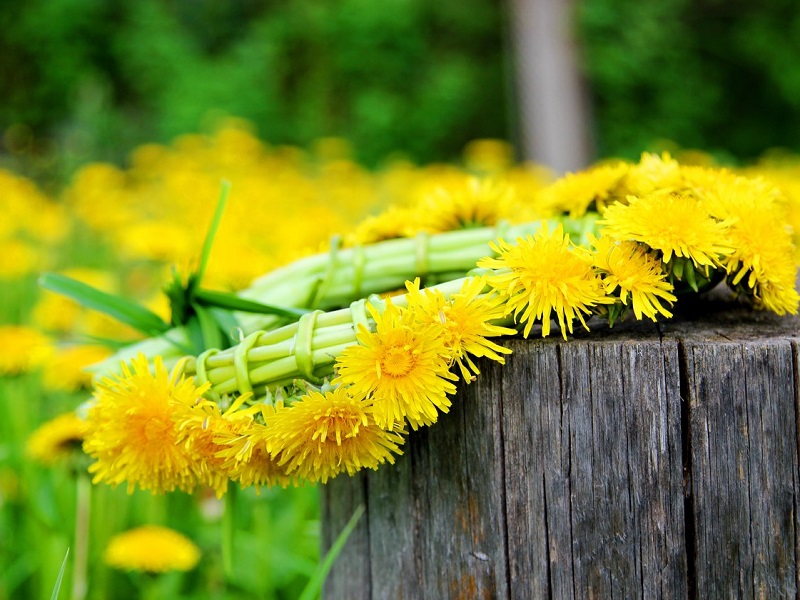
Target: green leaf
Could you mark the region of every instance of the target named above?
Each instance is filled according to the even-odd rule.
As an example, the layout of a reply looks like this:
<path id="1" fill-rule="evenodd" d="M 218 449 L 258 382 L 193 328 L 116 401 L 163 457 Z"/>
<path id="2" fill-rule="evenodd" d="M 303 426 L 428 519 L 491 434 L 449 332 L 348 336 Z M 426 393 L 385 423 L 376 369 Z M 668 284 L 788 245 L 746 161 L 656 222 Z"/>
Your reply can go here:
<path id="1" fill-rule="evenodd" d="M 221 330 L 219 325 L 209 310 L 198 304 L 194 303 L 192 307 L 195 313 L 198 322 L 202 340 L 203 350 L 211 348 L 222 349 L 224 343 Z"/>
<path id="2" fill-rule="evenodd" d="M 356 510 L 312 576 L 298 600 L 312 600 L 319 597 L 320 591 L 329 571 L 333 565 L 356 526 L 365 509 L 364 505 L 360 505 Z"/>
<path id="3" fill-rule="evenodd" d="M 153 336 L 167 331 L 170 327 L 160 317 L 151 311 L 125 298 L 106 293 L 96 289 L 84 283 L 63 275 L 54 273 L 44 273 L 39 280 L 40 286 L 73 299 L 85 307 L 101 312 L 148 335 Z"/>
<path id="4" fill-rule="evenodd" d="M 51 596 L 51 600 L 57 600 L 60 590 L 69 554 L 69 548 L 68 548 L 65 555 L 53 590 Z"/>
<path id="5" fill-rule="evenodd" d="M 693 264 L 687 260 L 686 266 L 684 271 L 686 278 L 686 280 L 689 285 L 695 292 L 699 292 L 695 274 L 695 272 Z"/>
<path id="6" fill-rule="evenodd" d="M 208 231 L 203 245 L 197 270 L 192 279 L 191 283 L 195 286 L 199 286 L 205 273 L 210 255 L 211 250 L 227 201 L 231 186 L 230 182 L 223 180 L 219 199 Z"/>
<path id="7" fill-rule="evenodd" d="M 269 314 L 289 318 L 294 320 L 311 311 L 304 309 L 287 308 L 264 304 L 243 298 L 230 293 L 198 289 L 195 293 L 194 298 L 195 302 L 205 306 L 223 308 L 237 311 L 261 314 Z"/>

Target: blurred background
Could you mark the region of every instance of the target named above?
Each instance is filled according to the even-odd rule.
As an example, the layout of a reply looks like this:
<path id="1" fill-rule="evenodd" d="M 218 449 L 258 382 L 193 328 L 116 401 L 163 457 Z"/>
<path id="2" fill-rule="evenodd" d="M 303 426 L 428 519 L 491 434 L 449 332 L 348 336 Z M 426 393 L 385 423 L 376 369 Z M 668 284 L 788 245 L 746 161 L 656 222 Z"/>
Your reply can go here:
<path id="1" fill-rule="evenodd" d="M 138 143 L 167 141 L 179 134 L 208 130 L 222 114 L 235 116 L 252 122 L 259 137 L 272 143 L 304 146 L 321 137 L 340 136 L 351 141 L 359 161 L 371 167 L 397 153 L 421 163 L 455 159 L 469 140 L 489 137 L 510 141 L 521 158 L 523 153 L 515 69 L 530 57 L 514 57 L 513 28 L 522 2 L 491 0 L 385 0 L 379 3 L 368 0 L 144 0 L 116 3 L 99 0 L 33 0 L 5 3 L 0 19 L 0 124 L 3 136 L 0 163 L 46 179 L 66 177 L 77 165 L 94 160 L 122 161 Z M 729 160 L 748 160 L 775 146 L 796 149 L 800 141 L 800 12 L 792 0 L 766 0 L 756 3 L 743 0 L 576 0 L 564 28 L 575 44 L 574 65 L 582 81 L 592 158 L 615 156 L 631 158 L 668 140 L 680 147 L 702 149 Z"/>
<path id="2" fill-rule="evenodd" d="M 323 247 L 332 233 L 345 233 L 389 204 L 410 205 L 444 183 L 475 173 L 499 175 L 530 199 L 557 174 L 612 157 L 636 160 L 643 151 L 668 150 L 689 160 L 738 166 L 800 151 L 800 15 L 795 0 L 507 0 L 141 0 L 120 3 L 103 0 L 6 0 L 0 13 L 0 397 L 0 598 L 49 599 L 67 547 L 72 548 L 60 598 L 257 598 L 294 599 L 319 572 L 319 508 L 316 488 L 242 490 L 234 512 L 236 561 L 233 576 L 223 576 L 220 552 L 221 502 L 210 493 L 157 495 L 88 485 L 79 432 L 52 421 L 73 411 L 92 394 L 83 367 L 109 355 L 114 345 L 142 338 L 140 334 L 38 287 L 39 273 L 52 270 L 144 304 L 168 321 L 170 312 L 161 290 L 173 264 L 184 270 L 197 256 L 224 178 L 234 185 L 207 271 L 208 286 L 236 291 L 273 267 Z M 143 524 L 168 525 L 189 537 L 202 553 L 196 570 L 158 576 L 120 571 L 104 564 L 104 551 L 115 534 Z M 800 168 L 773 175 L 800 196 Z"/>

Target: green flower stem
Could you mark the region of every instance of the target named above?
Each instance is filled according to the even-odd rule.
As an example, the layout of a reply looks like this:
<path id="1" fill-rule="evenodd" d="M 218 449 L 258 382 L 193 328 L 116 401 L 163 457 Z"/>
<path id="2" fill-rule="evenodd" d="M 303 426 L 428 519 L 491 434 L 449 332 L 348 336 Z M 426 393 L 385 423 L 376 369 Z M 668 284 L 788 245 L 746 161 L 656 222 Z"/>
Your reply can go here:
<path id="1" fill-rule="evenodd" d="M 461 276 L 474 267 L 477 261 L 493 253 L 487 244 L 499 237 L 513 239 L 535 233 L 543 226 L 543 220 L 518 225 L 471 229 L 407 238 L 389 240 L 357 248 L 340 249 L 333 256 L 333 269 L 331 254 L 320 254 L 300 260 L 257 279 L 241 296 L 265 303 L 296 308 L 319 308 L 325 310 L 344 305 L 367 295 L 402 288 L 406 281 L 415 277 L 457 272 Z M 270 329 L 280 320 L 272 315 L 236 314 L 244 332 Z M 317 307 L 304 303 L 312 295 L 307 292 L 327 278 L 326 294 L 319 299 Z M 575 235 L 583 235 L 583 231 L 576 227 Z M 553 228 L 558 221 L 549 221 L 548 225 Z M 363 265 L 360 273 L 356 272 L 359 264 Z"/>
<path id="2" fill-rule="evenodd" d="M 360 247 L 340 248 L 335 241 L 330 252 L 304 258 L 269 273 L 255 280 L 250 288 L 239 293 L 241 297 L 263 303 L 289 308 L 331 310 L 370 295 L 403 288 L 405 282 L 419 276 L 428 284 L 461 278 L 474 268 L 479 259 L 493 254 L 488 243 L 499 238 L 511 240 L 533 234 L 546 224 L 551 230 L 561 223 L 576 240 L 584 240 L 588 231 L 594 231 L 596 215 L 589 214 L 580 219 L 562 218 L 511 225 L 460 230 L 437 234 L 422 234 L 412 238 L 392 239 Z M 141 352 L 150 358 L 160 354 L 168 368 L 175 364 L 189 345 L 188 334 L 182 329 L 173 329 L 163 335 L 129 346 L 95 367 L 94 372 L 99 376 L 119 371 L 120 362 L 130 360 Z M 252 352 L 266 346 L 261 361 L 277 359 L 287 350 L 277 343 L 291 339 L 296 333 L 296 323 L 285 326 L 286 319 L 273 315 L 234 312 L 243 335 L 265 330 Z M 349 323 L 352 331 L 350 309 L 321 314 L 314 330 Z M 221 353 L 207 359 L 206 367 L 216 387 L 219 376 L 213 369 L 221 367 L 226 355 Z M 334 359 L 313 356 L 314 365 L 320 373 L 328 373 Z M 327 347 L 338 345 L 325 339 L 313 338 L 312 347 L 324 352 Z M 270 372 L 266 379 L 253 385 L 286 380 L 287 375 Z M 226 372 L 226 381 L 234 376 Z"/>
<path id="3" fill-rule="evenodd" d="M 76 500 L 75 537 L 74 541 L 75 553 L 73 561 L 73 577 L 71 595 L 72 600 L 85 600 L 88 589 L 87 577 L 88 567 L 90 515 L 92 486 L 89 474 L 84 471 L 79 471 L 76 478 Z"/>

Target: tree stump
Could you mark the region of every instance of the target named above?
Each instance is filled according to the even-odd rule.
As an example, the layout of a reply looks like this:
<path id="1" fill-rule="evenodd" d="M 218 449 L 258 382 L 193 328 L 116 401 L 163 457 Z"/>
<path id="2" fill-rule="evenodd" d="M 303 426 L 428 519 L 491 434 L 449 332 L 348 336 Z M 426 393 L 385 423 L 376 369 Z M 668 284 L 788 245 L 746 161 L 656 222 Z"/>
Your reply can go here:
<path id="1" fill-rule="evenodd" d="M 567 341 L 557 337 L 507 340 L 514 352 L 503 366 L 483 361 L 477 382 L 460 387 L 450 412 L 435 425 L 412 434 L 397 464 L 351 477 L 341 476 L 322 488 L 323 548 L 327 549 L 360 504 L 367 509 L 329 575 L 324 590 L 326 599 L 623 598 L 795 598 L 798 594 L 798 431 L 800 319 L 759 313 L 713 300 L 671 322 L 607 326 L 601 323 Z"/>

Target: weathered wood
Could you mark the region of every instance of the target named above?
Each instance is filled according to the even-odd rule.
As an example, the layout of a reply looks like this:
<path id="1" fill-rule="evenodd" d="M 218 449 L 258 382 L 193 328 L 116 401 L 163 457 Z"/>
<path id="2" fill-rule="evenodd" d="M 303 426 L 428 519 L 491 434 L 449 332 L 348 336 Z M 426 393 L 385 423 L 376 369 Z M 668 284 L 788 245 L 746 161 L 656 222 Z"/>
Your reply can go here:
<path id="1" fill-rule="evenodd" d="M 566 342 L 556 337 L 505 342 L 515 351 L 504 366 L 481 361 L 482 374 L 475 383 L 460 387 L 452 410 L 434 426 L 412 433 L 399 463 L 356 478 L 339 478 L 323 488 L 324 543 L 329 544 L 361 501 L 367 504 L 367 515 L 332 570 L 325 587 L 325 598 L 768 598 L 798 595 L 798 434 L 800 318 L 780 318 L 726 306 L 707 319 L 709 305 L 669 323 L 624 325 L 610 331 L 600 324 Z"/>
<path id="2" fill-rule="evenodd" d="M 335 576 L 326 578 L 323 595 L 328 598 L 352 598 L 352 590 L 357 590 L 358 597 L 370 598 L 372 593 L 370 561 L 366 559 L 370 554 L 369 518 L 362 517 L 348 539 L 336 563 Z M 349 520 L 360 506 L 367 506 L 366 487 L 366 476 L 360 473 L 351 478 L 337 478 L 322 486 L 322 546 L 329 549 Z"/>

